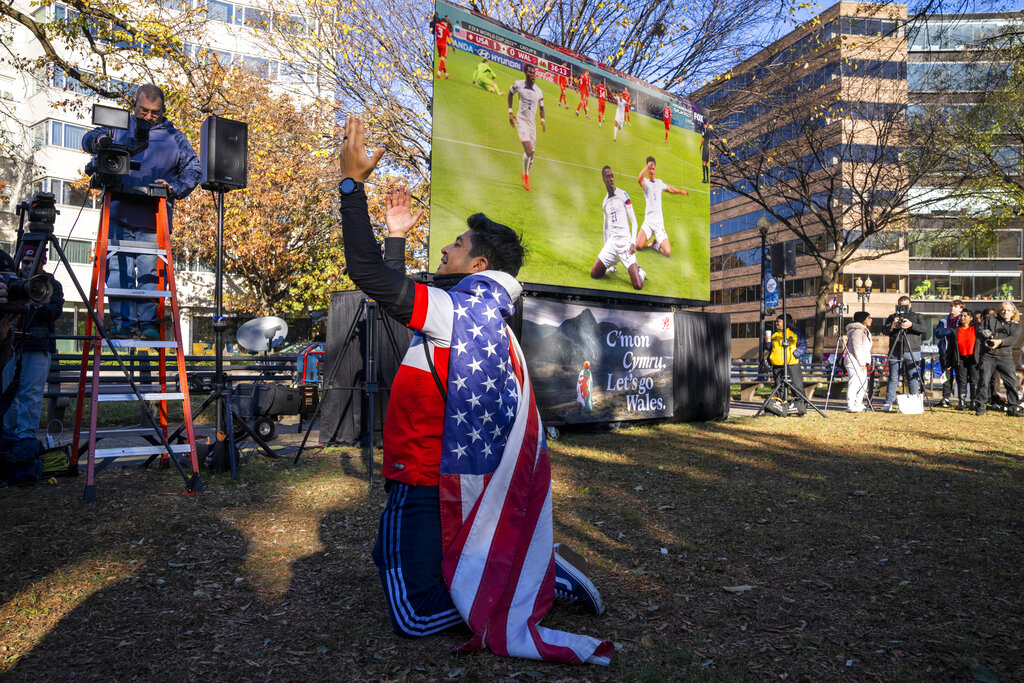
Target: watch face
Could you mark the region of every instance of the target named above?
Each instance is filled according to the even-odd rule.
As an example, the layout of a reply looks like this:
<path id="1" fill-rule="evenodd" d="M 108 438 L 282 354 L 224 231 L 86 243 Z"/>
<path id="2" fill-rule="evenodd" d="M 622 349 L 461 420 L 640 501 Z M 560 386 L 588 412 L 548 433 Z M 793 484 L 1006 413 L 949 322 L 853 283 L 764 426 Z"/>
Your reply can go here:
<path id="1" fill-rule="evenodd" d="M 347 195 L 353 193 L 357 187 L 357 183 L 351 178 L 346 178 L 341 181 L 339 188 L 341 193 Z"/>

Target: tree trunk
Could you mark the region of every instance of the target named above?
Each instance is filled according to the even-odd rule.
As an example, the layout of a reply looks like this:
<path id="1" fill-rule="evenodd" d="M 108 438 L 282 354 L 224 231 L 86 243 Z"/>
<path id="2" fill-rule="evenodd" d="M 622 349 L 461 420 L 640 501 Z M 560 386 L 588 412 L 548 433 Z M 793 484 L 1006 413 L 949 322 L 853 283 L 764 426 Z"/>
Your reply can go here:
<path id="1" fill-rule="evenodd" d="M 812 358 L 813 362 L 819 362 L 823 359 L 825 338 L 826 316 L 828 309 L 828 301 L 833 291 L 833 285 L 836 280 L 837 268 L 830 263 L 827 267 L 822 268 L 819 289 L 815 302 L 814 331 Z"/>

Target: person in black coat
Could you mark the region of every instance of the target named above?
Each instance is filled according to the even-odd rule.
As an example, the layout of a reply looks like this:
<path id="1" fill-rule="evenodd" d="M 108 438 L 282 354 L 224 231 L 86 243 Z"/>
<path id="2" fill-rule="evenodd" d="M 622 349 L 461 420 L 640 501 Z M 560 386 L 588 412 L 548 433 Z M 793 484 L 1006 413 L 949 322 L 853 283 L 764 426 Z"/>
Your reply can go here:
<path id="1" fill-rule="evenodd" d="M 1020 401 L 1017 389 L 1017 379 L 1013 359 L 1013 346 L 1021 335 L 1020 314 L 1012 302 L 1007 301 L 1001 304 L 995 315 L 985 318 L 977 334 L 981 342 L 980 379 L 976 415 L 981 416 L 985 414 L 994 373 L 998 372 L 1002 380 L 1007 396 L 1007 415 L 1018 417 L 1024 416 L 1019 406 Z"/>

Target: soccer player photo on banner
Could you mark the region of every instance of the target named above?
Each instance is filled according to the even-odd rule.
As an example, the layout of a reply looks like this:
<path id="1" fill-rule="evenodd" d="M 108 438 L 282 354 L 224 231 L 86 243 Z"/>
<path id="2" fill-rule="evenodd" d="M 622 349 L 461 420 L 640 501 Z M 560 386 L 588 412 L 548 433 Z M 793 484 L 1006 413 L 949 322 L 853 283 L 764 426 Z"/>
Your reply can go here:
<path id="1" fill-rule="evenodd" d="M 464 217 L 481 210 L 522 233 L 530 258 L 519 276 L 524 283 L 691 301 L 707 301 L 709 294 L 709 193 L 705 111 L 688 101 L 536 37 L 522 34 L 467 9 L 437 1 L 435 8 L 429 259 L 436 266 L 442 248 L 465 230 Z"/>
<path id="2" fill-rule="evenodd" d="M 530 297 L 524 303 L 521 343 L 524 353 L 530 360 L 531 377 L 544 423 L 577 423 L 669 417 L 673 414 L 673 368 L 674 329 L 671 311 L 641 312 L 565 303 Z"/>

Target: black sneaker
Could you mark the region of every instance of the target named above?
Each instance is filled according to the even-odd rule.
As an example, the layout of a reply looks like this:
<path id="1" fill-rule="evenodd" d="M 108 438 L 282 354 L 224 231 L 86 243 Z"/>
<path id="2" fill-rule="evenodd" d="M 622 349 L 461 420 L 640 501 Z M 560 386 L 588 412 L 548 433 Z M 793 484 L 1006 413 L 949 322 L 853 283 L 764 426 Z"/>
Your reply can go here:
<path id="1" fill-rule="evenodd" d="M 585 565 L 585 560 L 575 552 L 557 543 L 554 548 L 555 566 L 555 600 L 571 604 L 578 604 L 592 614 L 601 615 L 605 610 L 599 592 L 591 581 L 580 568 Z"/>
<path id="2" fill-rule="evenodd" d="M 942 398 L 939 404 L 940 407 L 947 408 L 951 407 L 951 403 L 949 399 L 947 398 Z"/>
<path id="3" fill-rule="evenodd" d="M 978 406 L 975 411 L 976 416 L 984 416 L 986 412 L 986 410 L 985 406 Z"/>

